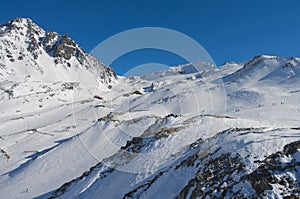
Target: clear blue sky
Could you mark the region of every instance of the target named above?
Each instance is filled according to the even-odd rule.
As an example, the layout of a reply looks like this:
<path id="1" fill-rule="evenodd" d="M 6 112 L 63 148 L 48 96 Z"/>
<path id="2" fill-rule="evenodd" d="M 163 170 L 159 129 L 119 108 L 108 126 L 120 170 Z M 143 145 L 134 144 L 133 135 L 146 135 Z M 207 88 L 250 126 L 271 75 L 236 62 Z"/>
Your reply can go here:
<path id="1" fill-rule="evenodd" d="M 200 43 L 209 53 L 218 66 L 227 61 L 242 61 L 260 54 L 269 54 L 281 56 L 300 56 L 300 0 L 234 0 L 180 1 L 174 0 L 170 1 L 156 0 L 146 1 L 142 0 L 98 1 L 63 1 L 59 0 L 43 1 L 24 1 L 8 0 L 1 2 L 0 22 L 3 23 L 18 16 L 28 17 L 47 30 L 54 30 L 61 34 L 67 33 L 88 52 L 102 41 L 115 34 L 128 29 L 149 26 L 169 28 L 179 31 L 191 37 Z M 134 52 L 122 57 L 112 64 L 120 75 L 133 66 L 145 63 L 154 62 L 170 65 L 183 61 L 179 58 L 166 52 L 152 50 L 144 52 Z"/>

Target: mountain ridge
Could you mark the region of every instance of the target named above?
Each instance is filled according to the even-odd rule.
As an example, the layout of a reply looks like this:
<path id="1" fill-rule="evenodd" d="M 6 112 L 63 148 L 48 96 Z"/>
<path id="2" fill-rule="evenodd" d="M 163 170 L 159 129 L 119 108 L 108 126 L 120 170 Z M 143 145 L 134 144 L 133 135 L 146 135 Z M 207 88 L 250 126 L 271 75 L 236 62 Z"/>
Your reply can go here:
<path id="1" fill-rule="evenodd" d="M 219 67 L 202 62 L 171 67 L 166 70 L 141 76 L 125 77 L 117 77 L 111 69 L 94 61 L 75 43 L 66 35 L 61 36 L 53 32 L 47 32 L 34 25 L 26 26 L 28 19 L 18 19 L 0 27 L 0 190 L 2 198 L 192 198 L 298 198 L 300 189 L 300 164 L 299 125 L 300 111 L 298 103 L 300 99 L 300 59 L 269 56 L 258 56 L 247 61 L 235 63 L 231 62 Z"/>

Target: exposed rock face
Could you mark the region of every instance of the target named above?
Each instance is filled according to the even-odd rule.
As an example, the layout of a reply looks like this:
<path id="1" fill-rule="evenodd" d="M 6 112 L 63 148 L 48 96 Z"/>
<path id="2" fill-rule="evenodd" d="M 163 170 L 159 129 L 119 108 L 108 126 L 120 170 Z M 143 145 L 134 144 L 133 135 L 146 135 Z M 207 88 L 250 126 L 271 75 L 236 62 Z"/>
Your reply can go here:
<path id="1" fill-rule="evenodd" d="M 45 50 L 50 54 L 57 58 L 68 60 L 70 60 L 72 56 L 75 56 L 77 60 L 78 60 L 80 64 L 84 64 L 84 59 L 86 55 L 86 52 L 82 49 L 66 34 L 59 36 L 57 33 L 53 32 L 47 32 L 45 38 L 43 42 Z"/>
<path id="2" fill-rule="evenodd" d="M 210 159 L 210 157 L 202 158 L 194 155 L 189 158 L 193 163 L 188 165 L 192 167 L 199 157 L 201 162 L 206 162 L 202 165 L 198 162 L 199 169 L 195 175 L 177 197 L 178 199 L 189 198 L 204 198 L 213 196 L 219 198 L 229 197 L 233 198 L 262 197 L 268 197 L 267 191 L 272 191 L 274 186 L 279 186 L 281 196 L 285 198 L 299 198 L 300 188 L 299 178 L 296 181 L 290 177 L 291 172 L 295 176 L 297 176 L 299 172 L 300 164 L 296 157 L 300 154 L 299 150 L 300 148 L 300 140 L 289 144 L 285 145 L 283 151 L 279 151 L 276 153 L 272 154 L 260 163 L 259 167 L 249 174 L 247 174 L 245 162 L 247 157 L 243 157 L 238 154 L 234 157 L 230 154 L 223 154 L 219 157 Z M 254 191 L 254 192 L 245 196 L 245 186 L 248 182 Z M 289 163 L 284 159 L 290 159 Z M 209 154 L 212 156 L 215 154 Z M 182 167 L 185 164 L 181 164 Z M 241 189 L 237 189 L 238 186 Z"/>
<path id="3" fill-rule="evenodd" d="M 297 182 L 290 178 L 289 173 L 293 173 L 296 177 L 300 167 L 300 162 L 296 161 L 296 156 L 300 154 L 299 150 L 300 148 L 300 141 L 296 141 L 289 144 L 285 146 L 283 150 L 271 155 L 261 162 L 261 164 L 255 171 L 250 174 L 246 176 L 246 179 L 250 181 L 251 185 L 258 195 L 264 195 L 265 191 L 274 189 L 272 185 L 279 184 L 281 186 L 282 196 L 287 196 L 291 194 L 293 195 L 296 194 L 296 195 L 300 193 L 300 185 L 299 178 Z M 283 160 L 288 158 L 290 161 Z"/>
<path id="4" fill-rule="evenodd" d="M 68 35 L 66 35 L 66 34 L 62 36 L 59 43 L 54 51 L 54 56 L 57 57 L 62 57 L 68 60 L 74 55 L 75 55 L 76 49 L 75 43 L 70 39 Z"/>
<path id="5" fill-rule="evenodd" d="M 55 32 L 50 31 L 46 33 L 46 36 L 43 42 L 44 46 L 45 49 L 47 53 L 51 53 L 49 52 L 53 51 L 59 37 L 59 35 Z"/>

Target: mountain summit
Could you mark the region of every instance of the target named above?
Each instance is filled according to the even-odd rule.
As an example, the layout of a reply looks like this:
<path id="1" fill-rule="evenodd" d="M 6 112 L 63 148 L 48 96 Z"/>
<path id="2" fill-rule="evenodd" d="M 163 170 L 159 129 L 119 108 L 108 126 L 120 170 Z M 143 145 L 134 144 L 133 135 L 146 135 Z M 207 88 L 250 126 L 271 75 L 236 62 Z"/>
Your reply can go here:
<path id="1" fill-rule="evenodd" d="M 84 81 L 97 80 L 89 83 L 109 83 L 117 78 L 114 72 L 110 67 L 103 65 L 92 56 L 88 54 L 66 34 L 62 35 L 52 31 L 45 31 L 30 19 L 26 18 L 17 18 L 0 26 L 0 79 L 4 80 L 23 79 L 41 80 L 50 81 L 80 81 L 87 82 Z M 85 79 L 80 78 L 84 75 Z"/>

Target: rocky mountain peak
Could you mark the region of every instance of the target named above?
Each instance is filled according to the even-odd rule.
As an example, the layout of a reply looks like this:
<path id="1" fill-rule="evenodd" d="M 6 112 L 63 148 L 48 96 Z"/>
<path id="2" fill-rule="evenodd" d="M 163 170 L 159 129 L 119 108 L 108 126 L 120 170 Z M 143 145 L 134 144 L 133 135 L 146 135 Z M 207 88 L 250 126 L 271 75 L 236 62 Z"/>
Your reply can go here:
<path id="1" fill-rule="evenodd" d="M 31 66 L 42 73 L 45 71 L 41 65 L 41 63 L 45 63 L 46 60 L 52 62 L 46 65 L 62 65 L 63 67 L 78 70 L 78 68 L 83 68 L 86 70 L 93 71 L 105 82 L 110 82 L 111 80 L 116 78 L 114 71 L 110 68 L 101 63 L 83 50 L 79 45 L 66 34 L 61 35 L 52 31 L 46 31 L 36 24 L 29 18 L 16 18 L 0 26 L 0 65 L 4 68 L 11 64 L 14 65 L 18 62 L 18 64 Z M 15 73 L 5 71 L 1 72 L 3 77 L 3 73 L 15 74 Z"/>
<path id="2" fill-rule="evenodd" d="M 4 24 L 0 26 L 0 31 L 2 35 L 5 34 L 15 34 L 26 35 L 28 36 L 36 34 L 36 35 L 40 35 L 44 33 L 44 30 L 41 28 L 30 19 L 28 18 L 16 18 L 12 20 L 11 20 Z"/>

